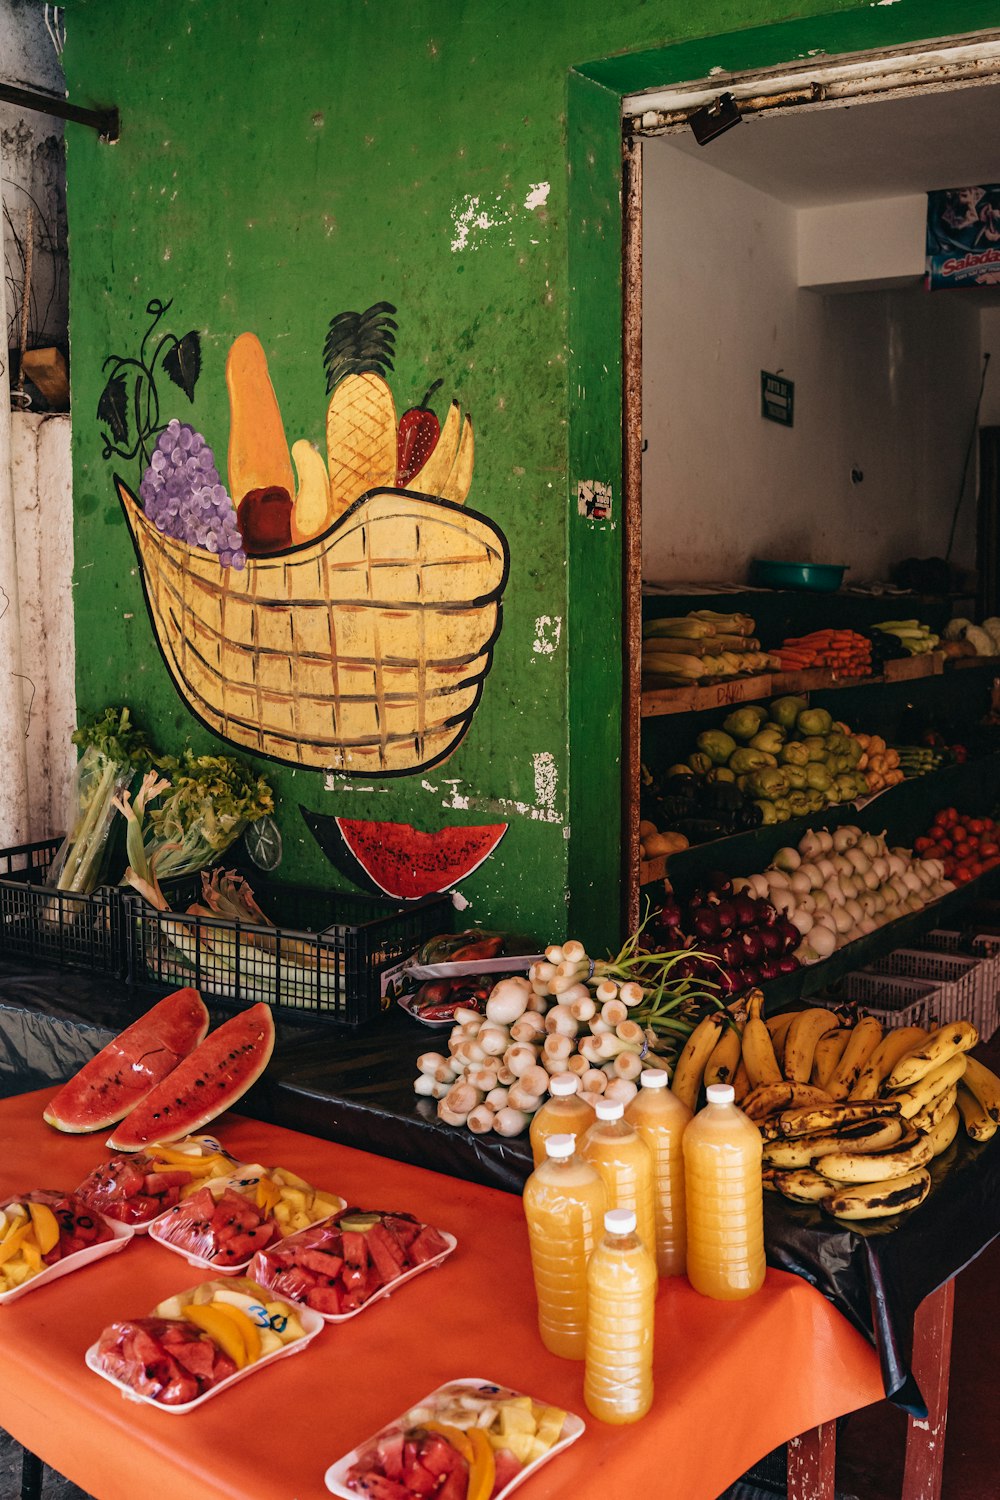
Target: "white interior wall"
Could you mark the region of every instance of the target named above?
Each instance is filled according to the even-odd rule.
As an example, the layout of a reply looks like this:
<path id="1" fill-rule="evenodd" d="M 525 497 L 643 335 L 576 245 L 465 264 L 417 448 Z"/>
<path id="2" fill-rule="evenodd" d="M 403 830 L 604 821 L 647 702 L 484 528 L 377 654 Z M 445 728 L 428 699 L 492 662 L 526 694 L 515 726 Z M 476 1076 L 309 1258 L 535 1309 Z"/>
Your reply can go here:
<path id="1" fill-rule="evenodd" d="M 927 196 L 923 194 L 801 208 L 796 214 L 797 278 L 799 286 L 820 290 L 844 290 L 861 282 L 869 289 L 918 283 L 925 270 Z"/>
<path id="2" fill-rule="evenodd" d="M 896 290 L 828 295 L 798 289 L 796 210 L 712 167 L 707 158 L 688 158 L 660 138 L 644 145 L 644 243 L 643 522 L 644 575 L 653 581 L 744 580 L 752 555 L 849 564 L 853 579 L 883 577 L 900 558 L 944 553 L 978 387 L 980 337 L 978 307 L 960 296 Z M 790 430 L 761 419 L 760 370 L 781 371 L 795 382 L 795 426 Z M 968 496 L 953 557 L 964 566 L 974 562 L 974 520 Z M 863 472 L 863 482 L 851 482 L 854 467 Z"/>

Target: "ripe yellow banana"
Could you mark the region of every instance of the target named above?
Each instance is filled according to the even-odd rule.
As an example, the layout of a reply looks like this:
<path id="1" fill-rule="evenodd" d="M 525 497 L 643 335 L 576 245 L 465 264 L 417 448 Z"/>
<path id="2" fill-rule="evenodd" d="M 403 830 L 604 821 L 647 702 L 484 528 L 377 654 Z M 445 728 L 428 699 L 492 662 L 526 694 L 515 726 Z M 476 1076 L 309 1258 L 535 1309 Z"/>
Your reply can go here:
<path id="1" fill-rule="evenodd" d="M 836 1185 L 811 1168 L 806 1167 L 777 1173 L 774 1180 L 777 1188 L 783 1195 L 794 1201 L 808 1203 L 822 1202 L 837 1191 Z"/>
<path id="2" fill-rule="evenodd" d="M 775 1112 L 796 1106 L 819 1105 L 828 1102 L 829 1096 L 822 1091 L 810 1085 L 781 1081 L 783 1082 L 762 1085 L 752 1090 L 742 1102 L 741 1108 L 756 1124 Z"/>
<path id="3" fill-rule="evenodd" d="M 890 1216 L 919 1205 L 928 1194 L 931 1183 L 930 1173 L 921 1168 L 884 1183 L 871 1183 L 841 1190 L 822 1200 L 823 1207 L 830 1213 L 838 1217 L 852 1219 L 866 1219 Z"/>
<path id="4" fill-rule="evenodd" d="M 957 1084 L 954 1084 L 910 1118 L 909 1123 L 921 1134 L 930 1135 L 940 1122 L 944 1120 L 956 1106 L 957 1092 Z"/>
<path id="5" fill-rule="evenodd" d="M 894 1090 L 908 1088 L 936 1069 L 948 1059 L 960 1053 L 965 1053 L 975 1046 L 979 1038 L 976 1028 L 966 1021 L 959 1021 L 938 1028 L 930 1033 L 928 1037 L 899 1060 L 888 1075 L 886 1081 L 888 1088 Z"/>
<path id="6" fill-rule="evenodd" d="M 789 1027 L 796 1016 L 796 1012 L 787 1012 L 764 1019 L 777 1057 L 781 1057 Z"/>
<path id="7" fill-rule="evenodd" d="M 764 1164 L 761 1170 L 762 1186 L 765 1191 L 778 1191 L 776 1179 L 778 1175 L 777 1169 Z"/>
<path id="8" fill-rule="evenodd" d="M 934 1157 L 929 1139 L 914 1132 L 915 1141 L 908 1135 L 895 1145 L 872 1153 L 837 1152 L 815 1159 L 814 1166 L 817 1171 L 836 1182 L 866 1183 L 879 1182 L 902 1176 L 926 1165 Z"/>
<path id="9" fill-rule="evenodd" d="M 1000 1079 L 976 1059 L 967 1056 L 967 1068 L 962 1080 L 964 1086 L 979 1102 L 993 1122 L 1000 1124 Z"/>
<path id="10" fill-rule="evenodd" d="M 834 1071 L 840 1060 L 851 1036 L 851 1028 L 839 1027 L 835 1030 L 831 1030 L 821 1037 L 816 1045 L 811 1073 L 810 1081 L 821 1088 L 827 1088 Z"/>
<path id="11" fill-rule="evenodd" d="M 899 1105 L 901 1115 L 907 1119 L 915 1115 L 949 1089 L 962 1078 L 967 1068 L 967 1059 L 964 1053 L 956 1052 L 909 1087 L 895 1092 L 892 1096 Z"/>
<path id="12" fill-rule="evenodd" d="M 764 1138 L 794 1137 L 839 1129 L 847 1124 L 876 1116 L 899 1116 L 898 1104 L 889 1100 L 855 1101 L 833 1101 L 828 1098 L 824 1102 L 789 1107 L 768 1120 L 762 1131 Z"/>
<path id="13" fill-rule="evenodd" d="M 793 1019 L 786 1036 L 783 1057 L 783 1068 L 785 1076 L 791 1081 L 809 1083 L 816 1046 L 822 1035 L 838 1025 L 838 1018 L 832 1011 L 818 1007 L 812 1007 L 801 1012 Z"/>
<path id="14" fill-rule="evenodd" d="M 703 1074 L 705 1086 L 717 1083 L 729 1084 L 733 1082 L 740 1064 L 742 1036 L 739 1027 L 735 1023 L 727 1025 L 720 1039 L 715 1046 L 709 1058 Z"/>
<path id="15" fill-rule="evenodd" d="M 782 1074 L 776 1058 L 770 1035 L 764 1022 L 757 1016 L 751 1015 L 744 1028 L 742 1043 L 742 1055 L 751 1085 L 755 1089 L 763 1085 L 781 1083 Z"/>
<path id="16" fill-rule="evenodd" d="M 742 1107 L 742 1103 L 751 1090 L 745 1064 L 741 1058 L 733 1082 L 735 1098 L 735 1103 Z"/>
<path id="17" fill-rule="evenodd" d="M 714 1049 L 721 1037 L 722 1029 L 726 1024 L 725 1012 L 714 1012 L 702 1020 L 693 1030 L 679 1056 L 671 1086 L 673 1093 L 695 1111 L 705 1068 Z"/>
<path id="18" fill-rule="evenodd" d="M 968 1069 L 958 1087 L 957 1096 L 957 1105 L 966 1133 L 973 1141 L 984 1141 L 991 1139 L 998 1127 L 996 1120 L 992 1119 L 986 1108 L 968 1088 Z"/>
<path id="19" fill-rule="evenodd" d="M 932 1147 L 934 1157 L 941 1155 L 949 1148 L 957 1134 L 961 1118 L 957 1106 L 948 1111 L 929 1132 L 926 1137 Z"/>
<path id="20" fill-rule="evenodd" d="M 869 1058 L 882 1039 L 884 1029 L 874 1017 L 863 1017 L 853 1029 L 847 1046 L 829 1081 L 828 1091 L 834 1099 L 847 1099 L 858 1082 L 861 1073 Z"/>
<path id="21" fill-rule="evenodd" d="M 898 1116 L 873 1116 L 869 1119 L 847 1125 L 842 1130 L 816 1133 L 764 1142 L 764 1160 L 777 1167 L 794 1168 L 811 1166 L 814 1161 L 828 1154 L 844 1152 L 869 1153 L 898 1145 L 903 1135 L 903 1125 Z"/>
<path id="22" fill-rule="evenodd" d="M 872 1053 L 861 1072 L 857 1083 L 849 1096 L 853 1099 L 869 1099 L 877 1096 L 883 1082 L 901 1058 L 924 1041 L 928 1033 L 922 1027 L 901 1027 L 887 1034 Z"/>

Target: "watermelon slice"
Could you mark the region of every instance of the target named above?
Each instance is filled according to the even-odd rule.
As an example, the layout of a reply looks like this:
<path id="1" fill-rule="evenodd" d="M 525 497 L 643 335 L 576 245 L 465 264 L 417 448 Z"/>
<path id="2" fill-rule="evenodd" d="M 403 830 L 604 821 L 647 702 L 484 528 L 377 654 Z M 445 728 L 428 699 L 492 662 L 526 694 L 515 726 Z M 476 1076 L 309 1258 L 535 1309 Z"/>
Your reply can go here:
<path id="1" fill-rule="evenodd" d="M 187 1056 L 203 1041 L 209 1029 L 209 1014 L 197 990 L 188 987 L 178 990 L 161 1000 L 88 1061 L 63 1087 L 47 1105 L 43 1118 L 51 1125 L 64 1132 L 81 1133 L 103 1129 L 122 1119 Z"/>
<path id="2" fill-rule="evenodd" d="M 353 883 L 407 902 L 450 890 L 471 874 L 497 848 L 509 824 L 449 826 L 428 833 L 402 823 L 333 817 L 300 808 L 304 819 L 328 857 Z"/>
<path id="3" fill-rule="evenodd" d="M 153 1142 L 169 1142 L 200 1129 L 236 1102 L 262 1074 L 272 1054 L 275 1040 L 274 1019 L 268 1006 L 260 1001 L 222 1024 L 194 1049 L 166 1079 L 144 1097 L 106 1142 L 110 1150 L 136 1151 Z"/>

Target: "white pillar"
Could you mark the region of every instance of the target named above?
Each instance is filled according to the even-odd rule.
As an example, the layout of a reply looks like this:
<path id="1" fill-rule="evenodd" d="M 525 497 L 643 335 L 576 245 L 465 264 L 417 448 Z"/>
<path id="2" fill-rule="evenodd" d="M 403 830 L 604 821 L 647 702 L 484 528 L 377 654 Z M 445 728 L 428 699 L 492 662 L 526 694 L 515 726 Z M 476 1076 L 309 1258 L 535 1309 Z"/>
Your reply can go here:
<path id="1" fill-rule="evenodd" d="M 12 477 L 9 363 L 6 345 L 8 321 L 5 278 L 0 277 L 0 406 L 0 848 L 26 841 L 29 819 L 26 734 L 27 724 L 20 641 L 20 615 L 16 542 L 15 510 Z M 0 229 L 2 224 L 3 171 L 0 159 Z"/>

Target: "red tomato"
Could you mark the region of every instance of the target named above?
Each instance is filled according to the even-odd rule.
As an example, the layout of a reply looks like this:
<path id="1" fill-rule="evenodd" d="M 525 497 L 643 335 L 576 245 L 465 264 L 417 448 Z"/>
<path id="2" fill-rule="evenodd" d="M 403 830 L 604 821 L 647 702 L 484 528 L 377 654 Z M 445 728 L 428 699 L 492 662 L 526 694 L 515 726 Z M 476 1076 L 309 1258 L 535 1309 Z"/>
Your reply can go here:
<path id="1" fill-rule="evenodd" d="M 981 834 L 985 828 L 985 822 L 981 819 L 970 819 L 967 825 L 969 833 L 977 835 Z"/>
<path id="2" fill-rule="evenodd" d="M 947 837 L 944 837 L 939 840 L 939 846 L 945 853 L 949 853 L 953 850 L 954 845 L 951 839 Z"/>
<path id="3" fill-rule="evenodd" d="M 950 877 L 956 884 L 961 885 L 969 882 L 972 877 L 968 867 L 964 866 L 959 866 L 953 872 Z"/>
<path id="4" fill-rule="evenodd" d="M 960 861 L 966 861 L 976 852 L 974 846 L 965 840 L 956 840 L 954 846 L 954 853 L 956 858 Z"/>
<path id="5" fill-rule="evenodd" d="M 984 858 L 991 859 L 1000 853 L 1000 847 L 994 842 L 986 840 L 980 843 L 979 850 L 980 855 Z"/>
<path id="6" fill-rule="evenodd" d="M 937 821 L 944 826 L 947 827 L 955 824 L 958 820 L 959 815 L 956 808 L 952 807 L 948 807 L 939 812 L 937 816 Z"/>
<path id="7" fill-rule="evenodd" d="M 970 874 L 973 878 L 977 878 L 983 873 L 984 867 L 980 861 L 972 861 L 968 866 Z"/>
<path id="8" fill-rule="evenodd" d="M 951 826 L 951 834 L 956 846 L 956 850 L 959 843 L 966 841 L 967 835 L 967 831 L 965 825 L 957 822 Z"/>
<path id="9" fill-rule="evenodd" d="M 927 836 L 920 836 L 914 842 L 914 848 L 917 853 L 926 853 L 932 847 L 933 839 Z"/>

